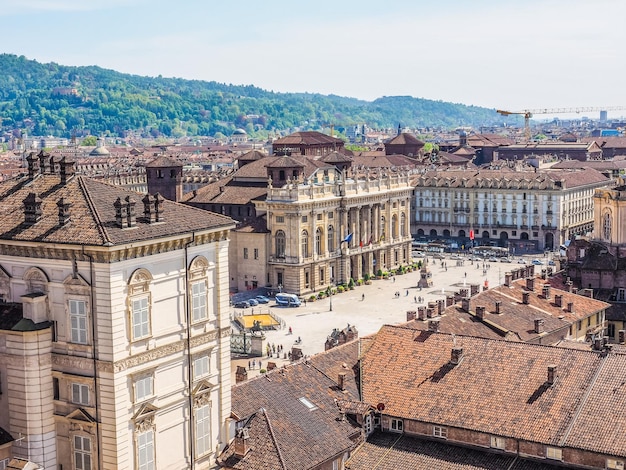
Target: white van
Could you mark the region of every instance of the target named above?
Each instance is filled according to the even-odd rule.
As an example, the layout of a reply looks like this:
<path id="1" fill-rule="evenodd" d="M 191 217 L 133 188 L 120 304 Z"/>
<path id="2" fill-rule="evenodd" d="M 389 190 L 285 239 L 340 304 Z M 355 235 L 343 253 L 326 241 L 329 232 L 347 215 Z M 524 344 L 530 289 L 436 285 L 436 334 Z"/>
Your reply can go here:
<path id="1" fill-rule="evenodd" d="M 278 293 L 275 297 L 276 304 L 280 306 L 299 307 L 301 304 L 300 300 L 297 295 L 293 294 L 283 293 Z"/>

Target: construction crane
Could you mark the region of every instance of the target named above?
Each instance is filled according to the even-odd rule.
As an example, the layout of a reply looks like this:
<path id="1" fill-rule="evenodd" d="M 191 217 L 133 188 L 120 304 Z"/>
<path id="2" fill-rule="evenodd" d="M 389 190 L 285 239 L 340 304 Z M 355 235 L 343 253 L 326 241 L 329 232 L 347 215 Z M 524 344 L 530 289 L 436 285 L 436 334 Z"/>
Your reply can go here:
<path id="1" fill-rule="evenodd" d="M 520 115 L 524 116 L 524 133 L 527 140 L 530 140 L 531 136 L 530 127 L 530 120 L 534 114 L 565 114 L 589 112 L 614 111 L 621 110 L 626 110 L 626 106 L 615 106 L 611 107 L 587 107 L 565 108 L 544 108 L 519 111 L 496 110 L 496 112 L 504 116 L 515 115 Z"/>

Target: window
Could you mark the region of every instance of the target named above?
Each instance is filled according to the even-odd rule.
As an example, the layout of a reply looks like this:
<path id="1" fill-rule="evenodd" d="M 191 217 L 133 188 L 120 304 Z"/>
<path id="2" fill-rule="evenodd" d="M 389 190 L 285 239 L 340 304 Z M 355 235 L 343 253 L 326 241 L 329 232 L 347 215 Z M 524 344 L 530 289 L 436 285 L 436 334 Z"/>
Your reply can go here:
<path id="1" fill-rule="evenodd" d="M 299 398 L 299 400 L 302 404 L 306 406 L 309 411 L 313 411 L 318 409 L 318 407 L 305 397 L 303 397 Z"/>
<path id="2" fill-rule="evenodd" d="M 302 257 L 307 258 L 309 255 L 309 239 L 308 232 L 304 229 L 301 233 L 301 251 Z"/>
<path id="3" fill-rule="evenodd" d="M 319 213 L 321 214 L 317 214 L 316 217 L 316 219 L 319 221 L 321 221 L 323 217 L 323 214 Z"/>
<path id="4" fill-rule="evenodd" d="M 76 470 L 91 470 L 91 442 L 90 438 L 81 436 L 74 436 L 74 461 Z"/>
<path id="5" fill-rule="evenodd" d="M 194 379 L 204 376 L 209 374 L 209 356 L 203 356 L 194 360 L 193 365 L 193 373 Z"/>
<path id="6" fill-rule="evenodd" d="M 303 224 L 304 223 L 307 223 L 308 221 L 308 216 L 302 216 L 301 220 Z"/>
<path id="7" fill-rule="evenodd" d="M 6 459 L 0 460 L 0 470 L 5 470 L 7 467 L 9 463 L 9 459 L 7 457 Z"/>
<path id="8" fill-rule="evenodd" d="M 150 335 L 148 296 L 133 300 L 132 301 L 132 319 L 133 339 L 139 339 Z"/>
<path id="9" fill-rule="evenodd" d="M 59 379 L 55 377 L 53 377 L 53 399 L 55 400 L 59 400 L 60 398 L 60 388 Z"/>
<path id="10" fill-rule="evenodd" d="M 322 236 L 323 236 L 321 228 L 317 228 L 315 236 L 315 254 L 319 255 L 322 254 Z"/>
<path id="11" fill-rule="evenodd" d="M 86 302 L 77 300 L 69 300 L 69 307 L 71 331 L 71 343 L 87 344 L 87 325 Z"/>
<path id="12" fill-rule="evenodd" d="M 196 409 L 196 448 L 197 456 L 201 456 L 209 452 L 212 448 L 211 444 L 210 405 L 208 404 Z"/>
<path id="13" fill-rule="evenodd" d="M 332 253 L 335 249 L 334 233 L 334 229 L 332 225 L 328 225 L 327 241 L 328 251 Z"/>
<path id="14" fill-rule="evenodd" d="M 447 437 L 447 429 L 446 427 L 438 426 L 434 426 L 433 429 L 433 436 L 436 437 L 446 439 Z"/>
<path id="15" fill-rule="evenodd" d="M 254 259 L 257 260 L 259 259 L 259 250 L 258 248 L 254 248 Z"/>
<path id="16" fill-rule="evenodd" d="M 279 223 L 284 223 L 284 216 L 276 216 L 276 222 Z"/>
<path id="17" fill-rule="evenodd" d="M 392 418 L 391 421 L 391 430 L 397 432 L 402 432 L 403 430 L 403 421 L 399 419 Z"/>
<path id="18" fill-rule="evenodd" d="M 558 460 L 562 460 L 562 449 L 553 447 L 547 447 L 546 450 L 546 457 L 549 459 Z"/>
<path id="19" fill-rule="evenodd" d="M 504 449 L 505 447 L 505 440 L 503 437 L 491 436 L 491 447 L 493 448 L 500 449 Z"/>
<path id="20" fill-rule="evenodd" d="M 607 458 L 606 463 L 606 469 L 624 470 L 625 466 L 624 465 L 624 461 L 622 460 L 618 460 L 610 458 Z M 1 466 L 0 469 L 2 468 Z"/>
<path id="21" fill-rule="evenodd" d="M 89 389 L 88 385 L 82 384 L 72 383 L 72 402 L 76 404 L 89 405 Z"/>
<path id="22" fill-rule="evenodd" d="M 207 299 L 206 284 L 203 280 L 192 284 L 192 317 L 193 321 L 198 321 L 207 318 Z"/>
<path id="23" fill-rule="evenodd" d="M 243 250 L 243 257 L 244 259 L 248 259 L 248 249 L 246 246 Z"/>
<path id="24" fill-rule="evenodd" d="M 154 432 L 151 430 L 150 430 L 137 434 L 137 456 L 138 470 L 155 470 L 154 449 Z"/>
<path id="25" fill-rule="evenodd" d="M 281 230 L 276 233 L 275 238 L 275 252 L 277 257 L 280 258 L 284 258 L 285 256 L 285 252 L 286 240 L 285 233 Z"/>
<path id="26" fill-rule="evenodd" d="M 145 400 L 153 395 L 153 378 L 150 374 L 150 376 L 146 376 L 136 379 L 134 384 L 135 388 L 135 401 L 138 402 Z"/>

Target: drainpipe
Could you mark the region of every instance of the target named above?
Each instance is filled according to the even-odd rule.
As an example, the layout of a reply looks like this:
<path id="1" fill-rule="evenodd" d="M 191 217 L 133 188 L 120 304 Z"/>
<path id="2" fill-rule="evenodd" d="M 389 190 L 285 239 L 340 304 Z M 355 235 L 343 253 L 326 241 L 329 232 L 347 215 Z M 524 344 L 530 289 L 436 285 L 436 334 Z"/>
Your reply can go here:
<path id="1" fill-rule="evenodd" d="M 96 444 L 97 458 L 97 468 L 101 469 L 101 438 L 100 421 L 99 394 L 97 363 L 97 351 L 96 328 L 96 319 L 95 304 L 94 300 L 96 291 L 95 286 L 95 280 L 93 256 L 85 252 L 85 245 L 82 245 L 82 254 L 89 259 L 90 286 L 91 290 L 90 301 L 91 323 L 92 345 L 92 356 L 94 383 L 94 401 L 96 412 L 96 419 L 95 421 L 97 446 Z"/>
<path id="2" fill-rule="evenodd" d="M 184 245 L 184 261 L 185 275 L 184 304 L 186 324 L 186 341 L 187 363 L 188 394 L 189 414 L 189 431 L 190 467 L 191 470 L 195 469 L 195 438 L 193 412 L 193 376 L 191 352 L 191 314 L 189 306 L 189 285 L 188 254 L 188 247 L 192 245 L 195 241 L 195 232 L 192 232 L 192 239 Z"/>

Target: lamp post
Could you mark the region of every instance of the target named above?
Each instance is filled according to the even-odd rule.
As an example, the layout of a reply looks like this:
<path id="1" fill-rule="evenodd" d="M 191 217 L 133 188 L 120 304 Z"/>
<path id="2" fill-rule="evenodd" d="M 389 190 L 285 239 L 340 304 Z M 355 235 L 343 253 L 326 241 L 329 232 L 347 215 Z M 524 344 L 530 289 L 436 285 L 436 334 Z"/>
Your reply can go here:
<path id="1" fill-rule="evenodd" d="M 328 288 L 329 304 L 329 311 L 331 312 L 333 311 L 332 300 L 332 288 L 334 281 L 331 277 L 331 281 L 330 284 Z"/>

